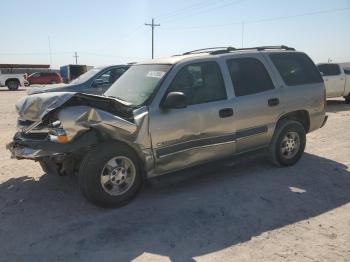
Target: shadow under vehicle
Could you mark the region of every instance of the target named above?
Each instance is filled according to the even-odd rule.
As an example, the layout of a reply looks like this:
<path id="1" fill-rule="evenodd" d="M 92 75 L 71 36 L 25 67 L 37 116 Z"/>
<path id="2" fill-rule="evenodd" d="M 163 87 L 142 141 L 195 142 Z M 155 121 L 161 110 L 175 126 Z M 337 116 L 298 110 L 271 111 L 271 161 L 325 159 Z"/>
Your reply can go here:
<path id="1" fill-rule="evenodd" d="M 292 167 L 277 169 L 268 164 L 263 157 L 256 155 L 241 159 L 214 162 L 184 171 L 173 176 L 158 177 L 156 185 L 143 190 L 138 198 L 127 206 L 118 210 L 101 209 L 87 203 L 76 190 L 78 183 L 77 178 L 72 176 L 60 177 L 45 174 L 38 179 L 25 176 L 10 179 L 0 185 L 0 216 L 1 222 L 0 233 L 0 250 L 3 261 L 78 261 L 97 261 L 131 261 L 142 255 L 153 254 L 167 257 L 172 261 L 195 261 L 195 257 L 202 256 L 221 251 L 273 231 L 300 222 L 306 224 L 308 220 L 336 209 L 350 203 L 350 172 L 344 164 L 319 156 L 306 153 L 299 163 Z M 294 234 L 292 229 L 288 234 Z"/>

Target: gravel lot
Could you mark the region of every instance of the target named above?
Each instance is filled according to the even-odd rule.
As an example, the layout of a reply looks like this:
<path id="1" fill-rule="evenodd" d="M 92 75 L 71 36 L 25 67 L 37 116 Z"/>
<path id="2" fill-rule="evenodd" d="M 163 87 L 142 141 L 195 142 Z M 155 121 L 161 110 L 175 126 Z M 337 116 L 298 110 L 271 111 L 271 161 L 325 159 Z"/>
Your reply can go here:
<path id="1" fill-rule="evenodd" d="M 86 202 L 79 192 L 76 177 L 57 177 L 43 174 L 37 162 L 12 160 L 4 146 L 14 135 L 16 116 L 13 103 L 26 94 L 25 90 L 13 92 L 1 89 L 0 95 L 0 261 L 131 261 L 338 261 L 350 261 L 350 105 L 345 105 L 341 99 L 329 101 L 328 108 L 329 121 L 324 128 L 308 135 L 306 153 L 296 166 L 281 169 L 271 166 L 262 155 L 210 164 L 186 171 L 176 176 L 170 176 L 154 181 L 128 206 L 112 210 L 100 209 Z"/>

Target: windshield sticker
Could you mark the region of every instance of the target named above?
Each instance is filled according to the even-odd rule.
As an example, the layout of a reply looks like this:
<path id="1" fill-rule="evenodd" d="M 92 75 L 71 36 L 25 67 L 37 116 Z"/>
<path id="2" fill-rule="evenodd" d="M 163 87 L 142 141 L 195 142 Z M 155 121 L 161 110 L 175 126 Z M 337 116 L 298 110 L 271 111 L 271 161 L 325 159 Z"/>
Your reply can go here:
<path id="1" fill-rule="evenodd" d="M 147 77 L 158 78 L 162 78 L 164 76 L 165 72 L 159 71 L 149 71 L 146 76 Z"/>

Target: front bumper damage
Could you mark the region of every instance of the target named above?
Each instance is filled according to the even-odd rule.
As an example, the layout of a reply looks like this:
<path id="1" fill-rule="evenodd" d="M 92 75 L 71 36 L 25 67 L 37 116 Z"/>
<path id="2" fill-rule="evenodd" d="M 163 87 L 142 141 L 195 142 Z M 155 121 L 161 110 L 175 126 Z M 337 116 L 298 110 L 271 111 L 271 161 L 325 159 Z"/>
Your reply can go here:
<path id="1" fill-rule="evenodd" d="M 94 132 L 88 132 L 81 136 L 75 139 L 68 143 L 62 144 L 48 140 L 49 139 L 43 140 L 27 139 L 23 133 L 17 132 L 12 142 L 11 142 L 5 146 L 11 153 L 11 158 L 21 159 L 25 159 L 38 160 L 45 157 L 51 157 L 69 153 L 73 153 L 78 151 L 83 148 L 89 147 L 98 143 L 98 135 Z"/>
<path id="2" fill-rule="evenodd" d="M 64 164 L 71 159 L 76 159 L 74 164 L 78 164 L 81 159 L 88 149 L 104 140 L 117 140 L 125 143 L 134 149 L 144 164 L 145 170 L 153 169 L 154 161 L 148 125 L 148 107 L 133 108 L 127 104 L 112 98 L 74 93 L 63 92 L 61 93 L 48 93 L 31 95 L 19 101 L 16 106 L 19 115 L 19 119 L 23 122 L 29 122 L 30 125 L 25 128 L 22 126 L 18 126 L 18 130 L 12 142 L 7 145 L 7 149 L 11 151 L 12 158 L 21 159 L 28 159 L 39 161 L 44 170 L 48 170 L 47 166 L 52 166 L 52 163 L 60 165 Z M 59 128 L 65 131 L 68 138 L 68 142 L 62 143 L 50 140 L 47 123 L 51 119 L 60 123 Z M 35 133 L 45 130 L 44 134 L 38 139 Z"/>

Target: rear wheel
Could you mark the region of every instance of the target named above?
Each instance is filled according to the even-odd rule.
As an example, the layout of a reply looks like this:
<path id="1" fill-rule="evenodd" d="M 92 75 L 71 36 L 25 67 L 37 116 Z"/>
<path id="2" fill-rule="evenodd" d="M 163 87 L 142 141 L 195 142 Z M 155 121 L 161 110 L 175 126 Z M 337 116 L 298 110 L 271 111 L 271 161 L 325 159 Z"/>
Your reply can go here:
<path id="1" fill-rule="evenodd" d="M 346 97 L 343 98 L 345 98 L 345 102 L 346 104 L 350 104 L 350 95 Z"/>
<path id="2" fill-rule="evenodd" d="M 18 81 L 13 80 L 9 80 L 7 83 L 7 86 L 9 90 L 13 91 L 18 90 L 19 86 L 19 85 Z"/>
<path id="3" fill-rule="evenodd" d="M 51 81 L 51 84 L 56 84 L 56 81 Z"/>
<path id="4" fill-rule="evenodd" d="M 289 120 L 284 120 L 278 125 L 270 145 L 269 149 L 270 157 L 273 163 L 278 166 L 287 166 L 294 165 L 301 157 L 304 151 L 306 143 L 306 134 L 305 130 L 303 126 L 300 122 Z"/>
<path id="5" fill-rule="evenodd" d="M 99 145 L 88 153 L 83 160 L 79 172 L 79 184 L 82 192 L 89 201 L 99 206 L 106 207 L 112 207 L 121 206 L 129 202 L 137 194 L 141 187 L 142 183 L 141 171 L 136 154 L 129 148 L 125 145 L 120 143 L 113 142 L 111 143 L 104 143 Z"/>

